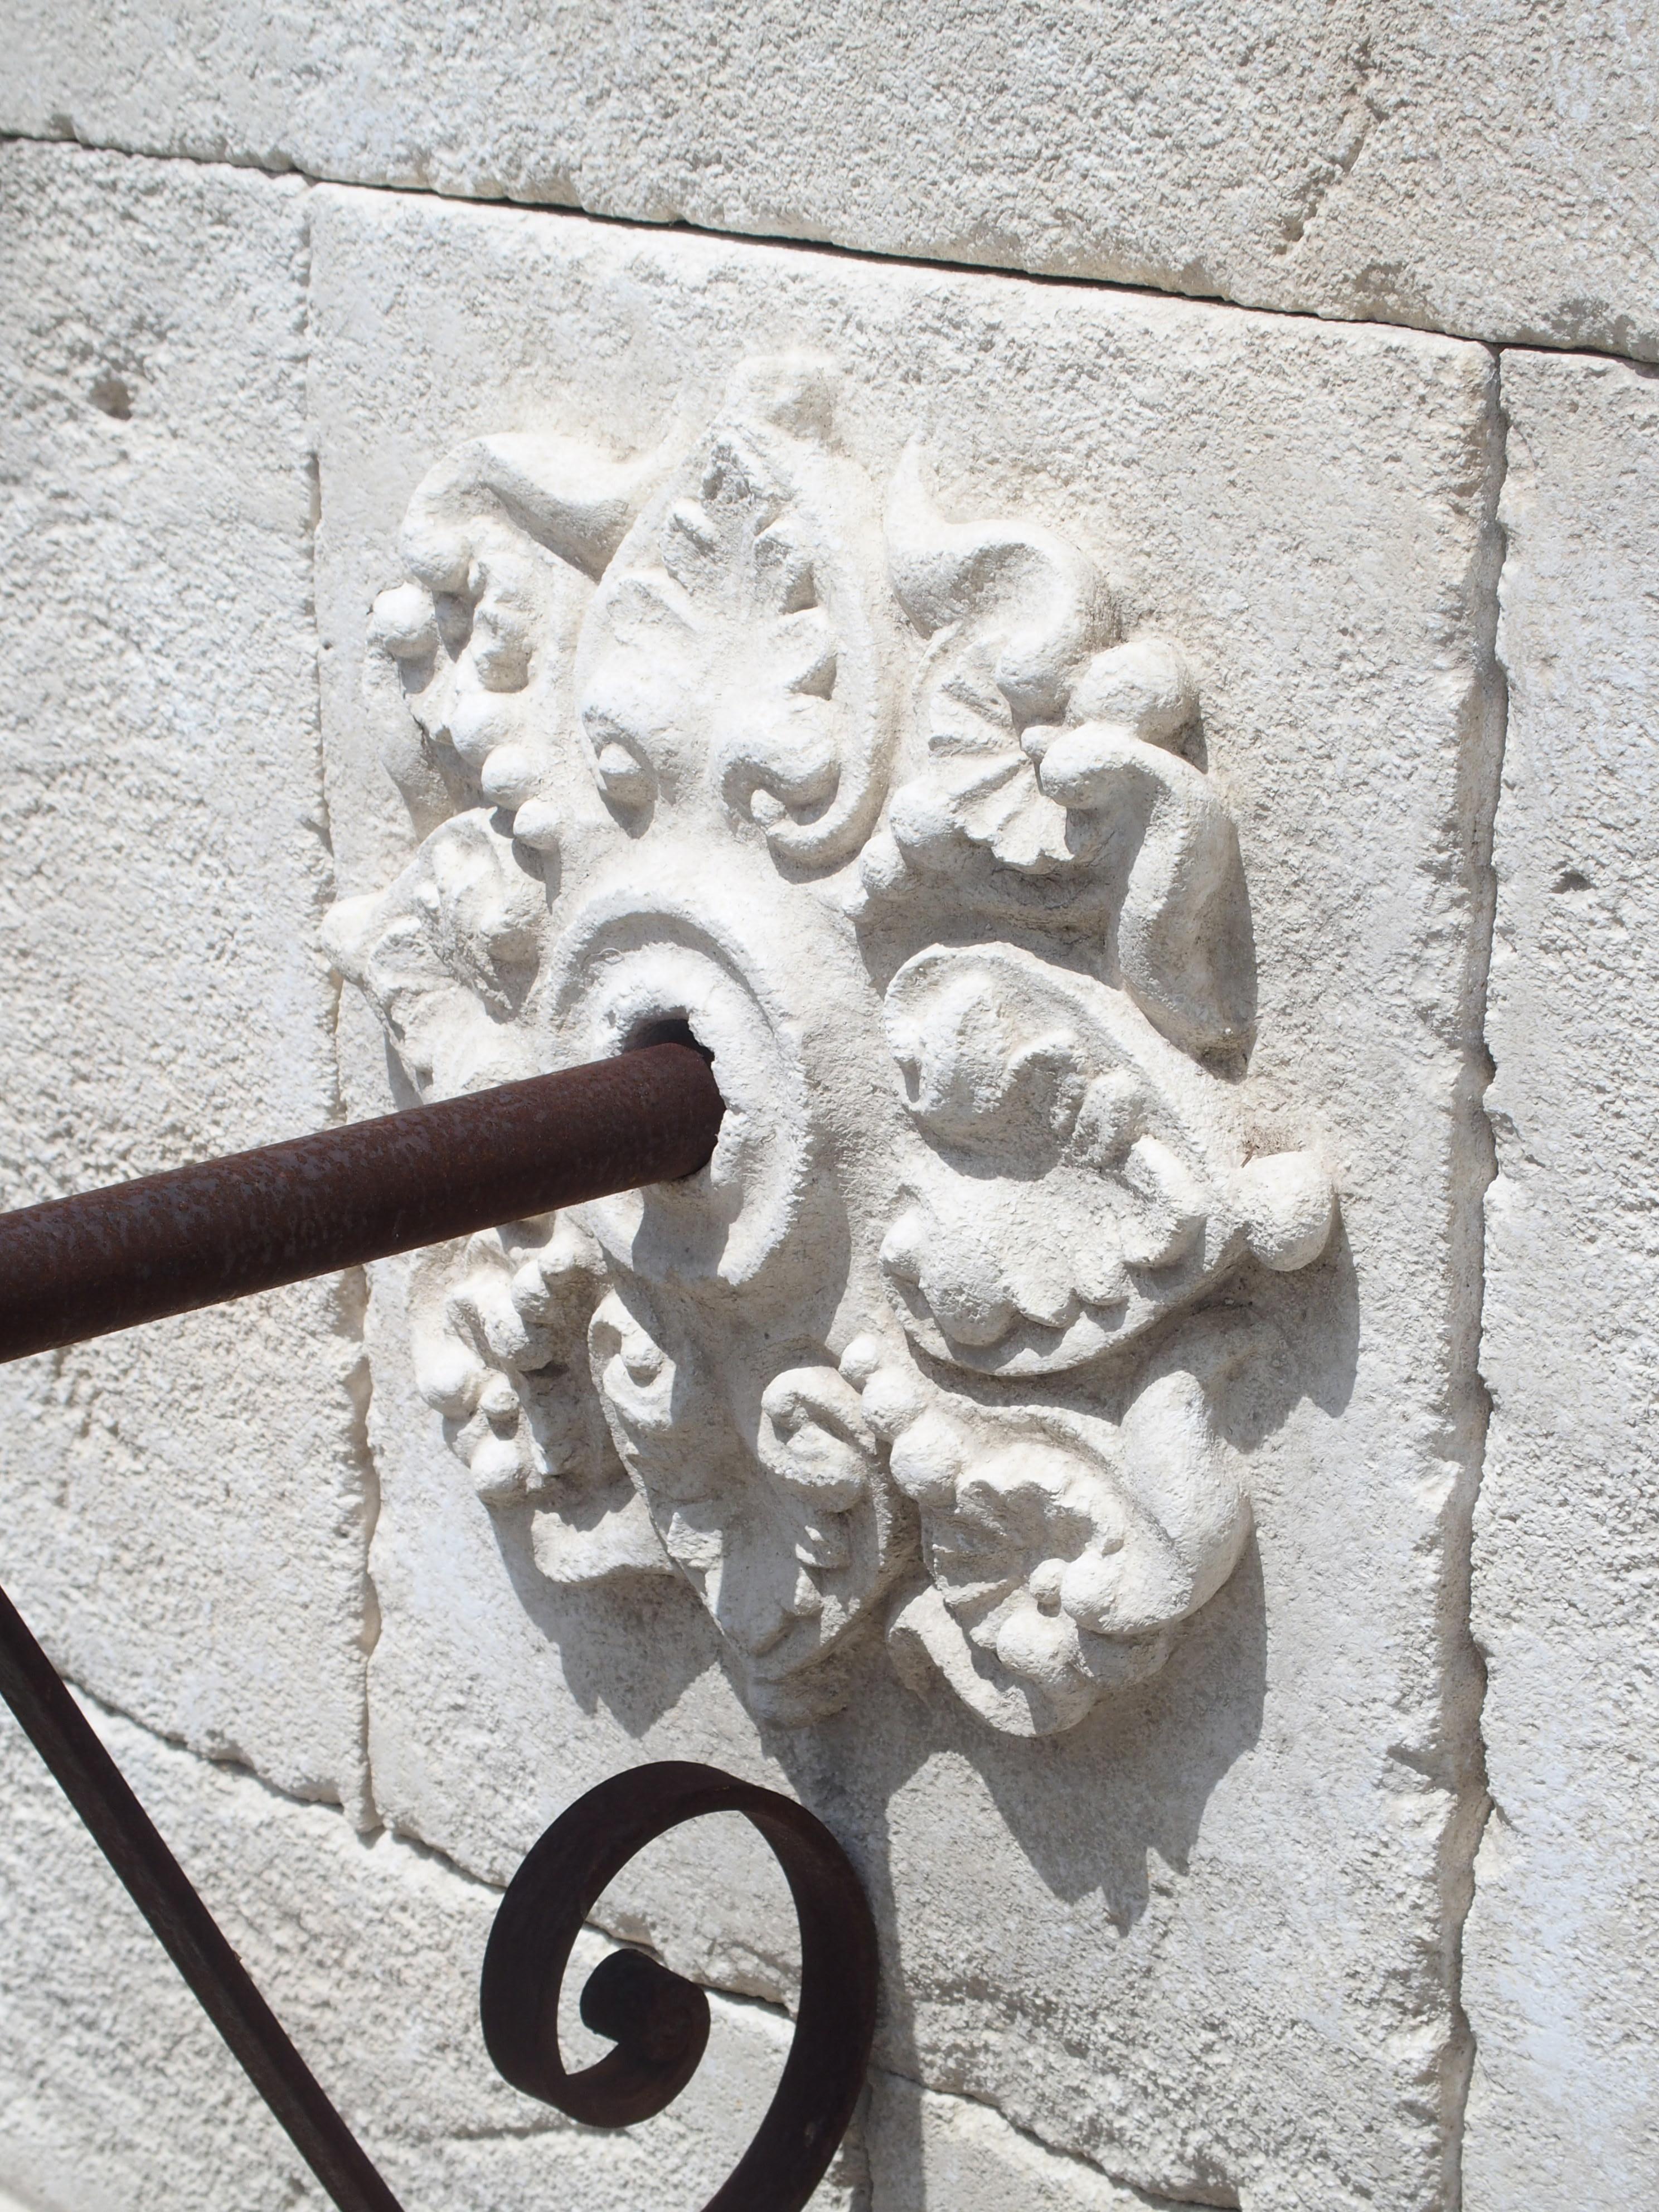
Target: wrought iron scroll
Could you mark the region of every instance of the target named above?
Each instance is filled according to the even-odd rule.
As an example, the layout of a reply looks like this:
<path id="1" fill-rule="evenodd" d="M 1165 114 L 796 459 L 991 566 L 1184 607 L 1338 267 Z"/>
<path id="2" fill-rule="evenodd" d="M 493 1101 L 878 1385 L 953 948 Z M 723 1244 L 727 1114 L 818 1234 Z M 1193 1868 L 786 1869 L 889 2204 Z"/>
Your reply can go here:
<path id="1" fill-rule="evenodd" d="M 697 1763 L 659 1762 L 615 1776 L 590 1791 L 549 1828 L 512 1880 L 491 1931 L 480 1989 L 485 2042 L 497 2069 L 515 2087 L 592 2126 L 619 2128 L 653 2116 L 674 2100 L 695 2073 L 710 2031 L 704 1991 L 637 1951 L 615 1952 L 589 1976 L 580 2006 L 585 2025 L 615 2041 L 617 2049 L 574 2076 L 565 2070 L 557 2038 L 558 1996 L 572 1947 L 592 1904 L 631 1857 L 672 1826 L 716 1812 L 742 1813 L 766 1839 L 784 1870 L 797 1911 L 803 1957 L 799 2008 L 790 2053 L 772 2102 L 748 2151 L 704 2212 L 799 2212 L 823 2176 L 851 2118 L 868 2064 L 875 2016 L 878 1962 L 874 1927 L 859 1878 L 836 1838 L 809 1811 L 781 1796 Z"/>
<path id="2" fill-rule="evenodd" d="M 699 1169 L 712 1153 L 724 1109 L 705 1054 L 681 1042 L 657 1042 L 611 1060 L 0 1216 L 0 1361 Z M 574 2076 L 565 2070 L 556 2039 L 559 1989 L 577 1931 L 608 1882 L 647 1843 L 681 1822 L 718 1811 L 740 1811 L 762 1832 L 784 1869 L 799 1917 L 803 1963 L 798 2024 L 775 2096 L 750 2148 L 704 2212 L 799 2212 L 824 2173 L 848 2123 L 868 2065 L 877 1996 L 874 1926 L 855 1871 L 830 1831 L 800 1805 L 706 1765 L 666 1761 L 614 1777 L 578 1801 L 547 1830 L 507 1888 L 486 1951 L 480 2004 L 487 2048 L 509 2083 L 592 2126 L 621 2128 L 663 2111 L 695 2074 L 709 2034 L 705 1993 L 637 1949 L 612 1954 L 587 1980 L 580 2016 L 617 2049 Z M 340 2212 L 402 2212 L 398 2202 L 302 2059 L 33 1634 L 0 1590 L 0 1692 L 210 2018 Z"/>

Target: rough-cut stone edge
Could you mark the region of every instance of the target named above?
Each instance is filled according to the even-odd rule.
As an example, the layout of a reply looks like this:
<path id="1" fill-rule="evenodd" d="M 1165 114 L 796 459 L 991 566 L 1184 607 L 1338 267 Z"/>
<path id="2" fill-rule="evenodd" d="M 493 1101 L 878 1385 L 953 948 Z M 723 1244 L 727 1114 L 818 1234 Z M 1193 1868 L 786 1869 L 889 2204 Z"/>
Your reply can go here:
<path id="1" fill-rule="evenodd" d="M 373 1543 L 380 1509 L 380 1472 L 370 1443 L 368 1422 L 373 1384 L 366 1335 L 369 1288 L 366 1269 L 359 1267 L 343 1270 L 337 1279 L 341 1334 L 356 1344 L 356 1357 L 349 1374 L 349 1452 L 360 1486 L 360 1641 L 362 1655 L 358 1704 L 358 1790 L 345 1809 L 356 1827 L 370 1833 L 381 1824 L 374 1795 L 370 1747 L 368 1665 L 380 1635 L 380 1610 L 371 1566 Z M 311 497 L 305 545 L 308 584 L 305 607 L 312 629 L 312 712 L 316 823 L 333 878 L 334 843 L 325 753 L 321 635 L 317 614 L 318 542 L 321 515 L 320 467 L 313 431 L 307 419 L 307 472 Z M 329 1123 L 340 1125 L 349 1118 L 339 1039 L 343 981 L 331 967 L 328 974 L 333 1000 L 328 1016 L 331 1083 Z M 307 418 L 310 414 L 308 386 L 313 351 L 313 249 L 311 195 L 307 191 L 300 216 L 303 253 L 304 348 Z"/>
<path id="2" fill-rule="evenodd" d="M 1497 648 L 1501 575 L 1505 549 L 1499 518 L 1507 460 L 1498 357 L 1494 350 L 1488 400 L 1489 465 L 1483 494 L 1482 564 L 1470 579 L 1486 681 L 1470 693 L 1460 769 L 1462 878 L 1472 900 L 1462 1001 L 1455 1012 L 1464 1042 L 1459 1086 L 1464 1183 L 1456 1194 L 1451 1242 L 1462 1295 L 1449 1305 L 1451 1346 L 1446 1462 L 1456 1471 L 1443 1524 L 1448 1540 L 1441 1589 L 1446 1673 L 1443 1788 L 1450 1811 L 1440 1832 L 1445 1982 L 1450 2002 L 1452 2038 L 1440 2084 L 1443 2150 L 1443 2203 L 1449 2212 L 1462 2203 L 1462 2136 L 1474 2060 L 1474 2039 L 1462 1999 L 1462 1934 L 1474 1900 L 1475 1856 L 1488 1814 L 1481 1719 L 1486 1673 L 1471 1625 L 1474 1522 L 1485 1458 L 1491 1400 L 1480 1370 L 1486 1194 L 1496 1173 L 1496 1149 L 1484 1101 L 1492 1073 L 1485 1029 L 1498 891 L 1493 852 L 1507 719 L 1507 695 Z M 1465 1771 L 1456 1765 L 1460 1747 L 1471 1763 Z"/>
<path id="3" fill-rule="evenodd" d="M 1601 1226 L 1612 1218 L 1615 1289 L 1564 1323 L 1566 1340 L 1616 1359 L 1603 1327 L 1608 1299 L 1623 1297 L 1626 1312 L 1647 1313 L 1629 1279 L 1644 1258 L 1607 1206 L 1620 1158 L 1596 1161 L 1600 1181 L 1586 1176 L 1578 1150 L 1587 1140 L 1557 1090 L 1577 1076 L 1604 1089 L 1620 1054 L 1585 1065 L 1572 1055 L 1573 1033 L 1609 1035 L 1595 1008 L 1621 984 L 1603 975 L 1588 987 L 1590 1011 L 1571 1008 L 1569 971 L 1588 949 L 1565 921 L 1553 949 L 1545 909 L 1601 896 L 1612 821 L 1647 819 L 1600 805 L 1590 789 L 1609 750 L 1595 728 L 1595 689 L 1573 679 L 1582 641 L 1606 640 L 1601 623 L 1631 604 L 1616 586 L 1640 571 L 1639 535 L 1646 515 L 1634 471 L 1625 477 L 1612 526 L 1597 527 L 1606 507 L 1607 481 L 1577 475 L 1568 417 L 1579 412 L 1594 420 L 1600 449 L 1616 468 L 1620 446 L 1601 409 L 1652 389 L 1653 368 L 1575 350 L 1506 349 L 1504 374 L 1517 453 L 1510 487 L 1498 641 L 1501 663 L 1515 690 L 1516 748 L 1498 816 L 1500 882 L 1496 935 L 1509 969 L 1497 994 L 1492 1027 L 1498 1064 L 1492 1112 L 1497 1136 L 1498 1175 L 1487 1194 L 1489 1284 L 1496 1302 L 1485 1348 L 1496 1393 L 1488 1487 L 1476 1528 L 1473 1630 L 1490 1655 L 1493 1686 L 1488 1706 L 1493 1802 L 1475 1859 L 1474 2002 L 1484 2004 L 1497 2066 L 1520 2063 L 1517 2080 L 1475 2071 L 1471 2115 L 1483 2138 L 1482 2202 L 1507 2204 L 1516 2176 L 1503 2170 L 1506 2144 L 1532 2193 L 1560 2202 L 1563 2169 L 1576 2170 L 1598 2137 L 1598 2107 L 1590 2106 L 1577 2143 L 1559 2133 L 1558 2120 L 1589 2076 L 1606 2082 L 1613 2052 L 1635 2053 L 1620 1999 L 1631 1993 L 1595 1979 L 1594 1938 L 1578 1956 L 1581 2017 L 1612 2011 L 1606 2047 L 1580 2041 L 1564 2060 L 1560 2043 L 1571 2032 L 1559 2017 L 1528 2054 L 1525 2010 L 1504 2008 L 1504 1966 L 1542 1960 L 1541 1987 L 1551 1986 L 1551 1935 L 1571 1954 L 1581 1911 L 1594 1912 L 1558 1862 L 1553 1885 L 1559 1929 L 1537 1913 L 1552 1877 L 1528 1888 L 1528 1856 L 1577 1849 L 1571 1810 L 1575 1796 L 1595 1796 L 1598 1746 L 1585 1747 L 1586 1766 L 1574 1770 L 1571 1719 L 1553 1740 L 1536 1717 L 1553 1699 L 1567 1715 L 1595 1711 L 1578 1704 L 1589 1647 L 1608 1631 L 1607 1615 L 1586 1608 L 1572 1554 L 1561 1590 L 1527 1585 L 1527 1549 L 1560 1534 L 1561 1500 L 1576 1497 L 1575 1480 L 1601 1461 L 1608 1438 L 1592 1430 L 1557 1493 L 1540 1491 L 1551 1434 L 1547 1402 L 1561 1356 L 1543 1352 L 1534 1376 L 1527 1317 L 1535 1308 L 1544 1329 L 1555 1309 L 1540 1292 L 1572 1295 L 1565 1268 L 1571 1252 L 1583 1265 L 1587 1247 L 1571 1242 L 1588 1204 Z M 1629 692 L 1610 714 L 1619 767 L 1629 763 L 1643 708 Z M 1630 2168 L 1611 2179 L 1608 2161 L 1618 2155 L 1601 2135 L 1599 2202 L 1633 2202 Z M 1526 2057 L 1561 2086 L 1559 2103 L 1526 2103 Z M 1590 1540 L 1581 1571 L 1604 1598 L 1609 1553 Z M 1566 1792 L 1553 1839 L 1539 1815 L 1540 1797 Z M 1565 699 L 1582 703 L 1588 727 L 1566 734 Z M 1605 1913 L 1601 1923 L 1638 1947 L 1642 1929 Z M 1650 658 L 1637 660 L 1645 678 L 1638 697 L 1650 701 L 1658 676 Z M 1630 924 L 1614 909 L 1621 938 L 1641 948 L 1640 921 Z M 1564 860 L 1595 864 L 1594 883 L 1573 868 L 1548 881 Z M 1621 1155 L 1637 1180 L 1647 1162 L 1639 1146 Z M 1640 949 L 1623 953 L 1626 987 Z M 1628 1758 L 1634 1724 L 1626 1720 L 1620 1753 Z M 1638 1997 L 1651 2026 L 1650 1984 Z M 1566 1051 L 1561 1066 L 1549 1066 L 1552 1046 Z M 1617 1859 L 1602 1839 L 1596 1863 Z M 1565 1627 L 1562 1644 L 1551 1651 L 1552 1629 Z M 1595 1399 L 1595 1363 L 1583 1387 Z M 1630 1449 L 1640 1450 L 1635 1424 L 1627 1430 Z M 1528 1502 L 1539 1511 L 1539 1525 L 1527 1527 Z M 1577 1432 L 1570 1398 L 1563 1419 Z"/>
<path id="4" fill-rule="evenodd" d="M 369 1744 L 368 1663 L 380 1635 L 380 1612 L 371 1569 L 372 1547 L 380 1504 L 380 1474 L 368 1433 L 373 1382 L 365 1330 L 369 1294 L 366 1270 L 361 1267 L 343 1270 L 336 1279 L 340 1334 L 356 1347 L 348 1376 L 348 1449 L 360 1489 L 360 1642 L 362 1654 L 358 1703 L 358 1788 L 344 1809 L 355 1827 L 369 1833 L 381 1825 L 374 1796 Z M 322 643 L 317 610 L 318 538 L 321 517 L 319 461 L 308 421 L 307 471 L 311 496 L 306 538 L 307 610 L 313 638 L 311 718 L 316 823 L 332 878 L 334 848 L 324 741 L 324 708 L 321 664 Z M 331 967 L 328 974 L 332 1000 L 327 1018 L 331 1081 L 328 1125 L 342 1124 L 349 1117 L 338 1042 L 343 981 Z M 303 263 L 305 379 L 308 386 L 313 347 L 313 232 L 309 191 L 299 210 Z"/>

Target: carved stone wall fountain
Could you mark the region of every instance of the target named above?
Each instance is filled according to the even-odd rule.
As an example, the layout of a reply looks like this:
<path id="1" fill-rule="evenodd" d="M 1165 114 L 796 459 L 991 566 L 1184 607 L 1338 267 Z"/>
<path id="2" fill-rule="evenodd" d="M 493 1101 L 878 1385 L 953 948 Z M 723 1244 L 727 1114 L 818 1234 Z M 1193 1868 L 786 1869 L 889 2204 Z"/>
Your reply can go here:
<path id="1" fill-rule="evenodd" d="M 459 7 L 21 0 L 0 100 L 0 2212 L 249 2212 L 331 2188 L 350 2212 L 715 2204 L 833 2212 L 1626 2212 L 1659 2194 L 1659 1942 L 1654 1333 L 1659 649 L 1658 0 L 1614 9 L 759 4 Z M 292 2149 L 196 2017 L 76 1808 L 291 2134 Z"/>
<path id="2" fill-rule="evenodd" d="M 415 1090 L 434 1099 L 687 1032 L 710 1055 L 727 1110 L 714 1158 L 697 1176 L 471 1238 L 423 1260 L 411 1291 L 416 1377 L 484 1500 L 532 1506 L 536 1565 L 555 1584 L 678 1577 L 708 1609 L 757 1716 L 801 1723 L 834 1711 L 884 1655 L 915 1689 L 942 1685 L 997 1730 L 1048 1735 L 1163 1666 L 1176 1635 L 1233 1572 L 1251 1523 L 1245 1465 L 1214 1419 L 1215 1394 L 1276 1358 L 1272 1331 L 1228 1304 L 1237 1269 L 1300 1269 L 1326 1248 L 1335 1200 L 1312 1151 L 1252 1152 L 1248 1135 L 1255 976 L 1249 900 L 1226 794 L 1204 768 L 1202 703 L 1176 640 L 1123 632 L 1111 584 L 1085 547 L 1032 523 L 941 514 L 919 444 L 879 483 L 838 441 L 835 372 L 794 355 L 746 361 L 713 412 L 632 461 L 526 434 L 472 439 L 436 463 L 410 502 L 401 546 L 408 576 L 375 603 L 374 682 L 400 684 L 421 738 L 395 763 L 422 842 L 396 882 L 336 907 L 325 933 L 336 963 L 370 998 Z"/>

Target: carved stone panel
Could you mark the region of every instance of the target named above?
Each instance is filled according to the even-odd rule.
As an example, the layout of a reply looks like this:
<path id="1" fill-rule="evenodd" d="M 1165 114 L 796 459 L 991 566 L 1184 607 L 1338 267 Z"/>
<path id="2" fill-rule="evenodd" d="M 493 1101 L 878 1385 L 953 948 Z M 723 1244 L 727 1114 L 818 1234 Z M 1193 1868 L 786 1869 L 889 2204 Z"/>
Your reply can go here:
<path id="1" fill-rule="evenodd" d="M 428 1097 L 685 1030 L 711 1055 L 727 1110 L 715 1157 L 700 1176 L 482 1237 L 418 1272 L 414 1372 L 488 1503 L 534 1499 L 536 1563 L 552 1581 L 678 1573 L 711 1612 L 757 1712 L 805 1722 L 844 1704 L 885 1620 L 912 1674 L 927 1665 L 992 1726 L 1048 1734 L 1163 1664 L 1174 1633 L 1237 1565 L 1250 1522 L 1244 1474 L 1217 1434 L 1208 1383 L 1249 1355 L 1219 1350 L 1213 1316 L 1164 1348 L 1186 1387 L 1147 1382 L 1133 1348 L 1247 1261 L 1297 1269 L 1324 1250 L 1334 1216 L 1329 1176 L 1311 1151 L 1250 1154 L 1249 917 L 1234 822 L 1220 788 L 1193 762 L 1200 700 L 1179 649 L 1158 637 L 1125 639 L 1109 578 L 1079 546 L 1030 524 L 950 521 L 923 490 L 919 442 L 883 488 L 838 446 L 833 365 L 793 352 L 740 362 L 702 430 L 620 463 L 593 447 L 513 434 L 465 442 L 416 488 L 401 534 L 408 578 L 376 599 L 373 648 L 390 663 L 449 807 L 390 887 L 337 905 L 325 931 L 339 969 L 369 996 L 411 1085 Z"/>
<path id="2" fill-rule="evenodd" d="M 702 1173 L 380 1270 L 371 1323 L 381 1485 L 370 1746 L 380 1801 L 398 1824 L 490 1873 L 590 1776 L 643 1755 L 712 1755 L 798 1790 L 860 1848 L 884 1922 L 890 2063 L 931 2086 L 962 2088 L 1140 2188 L 1264 2205 L 1413 2204 L 1445 2148 L 1438 2100 L 1462 2063 L 1441 1958 L 1455 1926 L 1439 1853 L 1473 1803 L 1460 1668 L 1440 1591 L 1461 1570 L 1469 1443 L 1466 1018 L 1486 781 L 1486 644 L 1463 600 L 1489 550 L 1487 368 L 1474 349 L 1075 291 L 329 190 L 315 224 L 326 720 L 342 897 L 327 922 L 356 1098 L 434 1097 L 687 1033 L 712 1056 L 727 1116 Z M 769 1912 L 716 1864 L 696 1936 L 673 1932 L 647 1871 L 615 1910 L 688 1962 L 766 1994 L 785 1972 Z M 1392 2041 L 1300 2026 L 1340 1995 L 1348 1953 L 1390 1962 Z"/>

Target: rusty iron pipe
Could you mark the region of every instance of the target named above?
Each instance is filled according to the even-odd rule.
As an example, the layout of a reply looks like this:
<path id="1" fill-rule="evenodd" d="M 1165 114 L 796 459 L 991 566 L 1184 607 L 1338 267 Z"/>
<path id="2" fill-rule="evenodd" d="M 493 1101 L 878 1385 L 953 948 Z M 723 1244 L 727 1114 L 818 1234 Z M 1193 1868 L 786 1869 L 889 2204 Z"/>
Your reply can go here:
<path id="1" fill-rule="evenodd" d="M 665 1041 L 609 1059 L 0 1215 L 0 1363 L 643 1185 L 679 1179 L 702 1167 L 713 1152 L 724 1108 L 707 1057 L 690 1044 Z"/>

